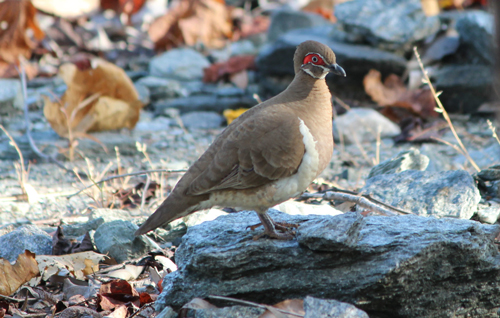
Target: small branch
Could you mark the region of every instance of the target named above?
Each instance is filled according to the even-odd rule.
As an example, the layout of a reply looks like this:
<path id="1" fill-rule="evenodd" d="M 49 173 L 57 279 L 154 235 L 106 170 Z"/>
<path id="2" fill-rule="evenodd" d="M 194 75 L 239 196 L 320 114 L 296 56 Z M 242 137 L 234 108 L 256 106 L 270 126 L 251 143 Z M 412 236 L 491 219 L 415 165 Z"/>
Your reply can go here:
<path id="1" fill-rule="evenodd" d="M 146 176 L 147 178 L 144 187 L 142 195 L 141 202 L 140 210 L 143 211 L 144 211 L 144 207 L 146 199 L 146 195 L 148 191 L 151 179 L 148 173 Z"/>
<path id="2" fill-rule="evenodd" d="M 429 87 L 439 109 L 451 130 L 453 134 L 464 154 L 467 159 L 478 172 L 482 170 L 477 166 L 477 165 L 473 159 L 472 159 L 457 133 L 446 110 L 442 104 L 437 93 L 436 92 L 431 82 L 427 72 L 424 67 L 423 63 L 416 47 L 413 48 L 413 49 L 421 70 L 424 76 L 426 83 Z"/>
<path id="3" fill-rule="evenodd" d="M 153 302 L 146 304 L 139 309 L 128 318 L 132 318 L 136 316 L 141 312 L 147 308 L 151 307 L 156 303 Z"/>
<path id="4" fill-rule="evenodd" d="M 154 169 L 152 170 L 146 170 L 132 173 L 128 173 L 120 175 L 113 176 L 103 179 L 92 184 L 66 197 L 68 199 L 79 194 L 84 191 L 92 187 L 111 180 L 125 177 L 130 176 L 145 175 L 151 173 L 159 172 L 174 173 L 180 173 L 188 171 L 185 169 L 170 170 L 168 169 Z"/>
<path id="5" fill-rule="evenodd" d="M 42 158 L 50 161 L 54 163 L 62 169 L 70 173 L 74 173 L 74 171 L 68 168 L 66 168 L 64 164 L 53 157 L 46 154 L 39 150 L 34 141 L 31 135 L 31 123 L 29 119 L 28 113 L 27 94 L 27 85 L 26 76 L 23 64 L 21 61 L 20 66 L 20 75 L 22 87 L 22 91 L 24 100 L 24 106 L 23 104 L 26 129 L 26 134 L 31 148 L 38 156 Z"/>
<path id="6" fill-rule="evenodd" d="M 298 199 L 308 199 L 313 198 L 331 201 L 334 200 L 338 200 L 356 203 L 362 207 L 371 209 L 379 213 L 394 216 L 400 214 L 413 214 L 413 213 L 393 207 L 389 205 L 372 198 L 367 195 L 363 194 L 359 194 L 354 192 L 341 190 L 334 191 L 327 191 L 324 193 L 303 193 Z"/>
<path id="7" fill-rule="evenodd" d="M 298 317 L 304 317 L 304 315 L 299 314 L 288 311 L 271 306 L 267 305 L 264 305 L 252 302 L 224 296 L 209 295 L 208 298 L 213 299 L 229 301 L 249 306 L 261 308 L 266 309 L 268 309 L 268 307 L 273 307 L 273 309 L 280 312 L 288 315 L 292 315 Z"/>

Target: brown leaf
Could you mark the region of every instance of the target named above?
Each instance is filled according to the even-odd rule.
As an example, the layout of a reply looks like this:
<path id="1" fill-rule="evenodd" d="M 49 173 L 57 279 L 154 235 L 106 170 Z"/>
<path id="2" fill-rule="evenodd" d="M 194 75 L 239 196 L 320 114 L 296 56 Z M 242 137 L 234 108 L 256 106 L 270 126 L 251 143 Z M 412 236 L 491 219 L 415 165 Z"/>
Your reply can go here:
<path id="1" fill-rule="evenodd" d="M 381 73 L 373 69 L 364 77 L 363 82 L 366 93 L 380 106 L 397 107 L 407 109 L 413 114 L 423 118 L 437 117 L 438 113 L 434 110 L 436 106 L 434 98 L 430 90 L 426 88 L 408 91 L 399 77 L 394 74 L 388 76 L 382 84 Z"/>
<path id="2" fill-rule="evenodd" d="M 223 0 L 181 0 L 174 3 L 166 14 L 152 23 L 148 32 L 150 37 L 155 44 L 156 50 L 165 50 L 185 44 L 190 46 L 200 42 L 210 48 L 221 48 L 232 35 L 232 25 L 229 12 Z"/>
<path id="3" fill-rule="evenodd" d="M 14 265 L 11 265 L 10 262 L 0 257 L 0 294 L 8 296 L 12 294 L 22 285 L 40 274 L 37 261 L 35 259 L 35 254 L 27 250 L 24 253 L 19 255 Z"/>
<path id="4" fill-rule="evenodd" d="M 277 311 L 272 307 L 279 309 L 299 315 L 305 315 L 303 304 L 303 299 L 288 299 L 283 301 L 272 306 L 268 306 L 268 308 L 259 318 L 279 318 L 283 317 L 288 318 L 296 318 L 296 315 L 292 315 L 286 314 L 282 312 Z"/>
<path id="5" fill-rule="evenodd" d="M 101 306 L 116 306 L 121 303 L 132 302 L 138 307 L 140 307 L 139 294 L 127 281 L 123 280 L 117 279 L 101 285 L 99 295 L 102 296 Z"/>
<path id="6" fill-rule="evenodd" d="M 53 102 L 45 96 L 44 114 L 54 130 L 61 136 L 68 137 L 68 125 L 74 135 L 88 132 L 124 128 L 133 129 L 139 119 L 140 110 L 143 106 L 132 82 L 122 69 L 113 64 L 103 60 L 96 59 L 91 62 L 96 67 L 83 70 L 78 69 L 76 65 L 68 63 L 61 66 L 59 72 L 68 87 L 60 102 Z"/>
<path id="7" fill-rule="evenodd" d="M 255 56 L 251 55 L 241 55 L 237 56 L 231 57 L 228 61 L 219 63 L 214 63 L 209 67 L 204 69 L 204 76 L 203 81 L 205 82 L 212 83 L 216 82 L 226 76 L 238 73 L 245 70 L 250 69 L 255 69 Z"/>
<path id="8" fill-rule="evenodd" d="M 306 6 L 302 8 L 303 11 L 315 13 L 322 16 L 322 17 L 331 22 L 334 23 L 336 22 L 336 18 L 334 15 L 334 8 L 335 0 L 311 0 Z"/>
<path id="9" fill-rule="evenodd" d="M 88 232 L 85 235 L 81 243 L 75 240 L 71 240 L 65 237 L 62 229 L 59 225 L 56 231 L 53 236 L 52 243 L 52 255 L 62 255 L 81 252 L 90 251 L 95 251 L 93 246 L 92 241 Z"/>

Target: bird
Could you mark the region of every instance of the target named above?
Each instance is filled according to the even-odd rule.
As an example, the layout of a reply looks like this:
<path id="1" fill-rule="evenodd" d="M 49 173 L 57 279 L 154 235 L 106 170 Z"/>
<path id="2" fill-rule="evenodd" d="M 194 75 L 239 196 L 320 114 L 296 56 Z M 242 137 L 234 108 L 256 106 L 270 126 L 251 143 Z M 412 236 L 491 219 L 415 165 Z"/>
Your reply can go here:
<path id="1" fill-rule="evenodd" d="M 325 79 L 328 72 L 346 77 L 344 69 L 336 63 L 336 57 L 331 48 L 317 41 L 308 40 L 298 45 L 293 58 L 295 76 L 287 88 L 279 94 L 251 108 L 236 119 L 222 131 L 204 153 L 193 163 L 168 196 L 151 216 L 140 226 L 134 235 L 142 235 L 174 220 L 200 210 L 215 207 L 235 207 L 256 212 L 264 228 L 262 235 L 275 239 L 288 240 L 294 238 L 294 233 L 289 227 L 293 225 L 276 223 L 267 213 L 268 209 L 302 193 L 325 168 L 329 164 L 333 151 L 332 118 L 332 97 Z"/>

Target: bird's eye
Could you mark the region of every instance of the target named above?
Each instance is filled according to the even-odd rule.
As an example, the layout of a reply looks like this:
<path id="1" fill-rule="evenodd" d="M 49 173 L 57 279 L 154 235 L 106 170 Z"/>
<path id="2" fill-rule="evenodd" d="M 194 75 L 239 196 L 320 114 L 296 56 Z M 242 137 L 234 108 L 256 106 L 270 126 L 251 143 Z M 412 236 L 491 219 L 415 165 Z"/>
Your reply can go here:
<path id="1" fill-rule="evenodd" d="M 325 65 L 325 63 L 323 59 L 319 54 L 314 53 L 310 53 L 306 55 L 304 59 L 303 64 L 307 64 L 310 63 L 317 65 Z"/>

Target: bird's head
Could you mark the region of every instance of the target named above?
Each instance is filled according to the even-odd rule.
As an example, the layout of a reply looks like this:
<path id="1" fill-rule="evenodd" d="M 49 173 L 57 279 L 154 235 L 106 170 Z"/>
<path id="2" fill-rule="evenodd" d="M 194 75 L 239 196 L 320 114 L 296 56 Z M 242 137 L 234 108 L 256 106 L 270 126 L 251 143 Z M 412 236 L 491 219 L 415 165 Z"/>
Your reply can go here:
<path id="1" fill-rule="evenodd" d="M 306 41 L 300 44 L 297 48 L 294 57 L 294 65 L 295 73 L 303 72 L 316 79 L 324 79 L 329 72 L 337 75 L 346 76 L 344 69 L 337 64 L 334 52 L 327 46 L 321 43 L 312 40 L 310 41 Z"/>

